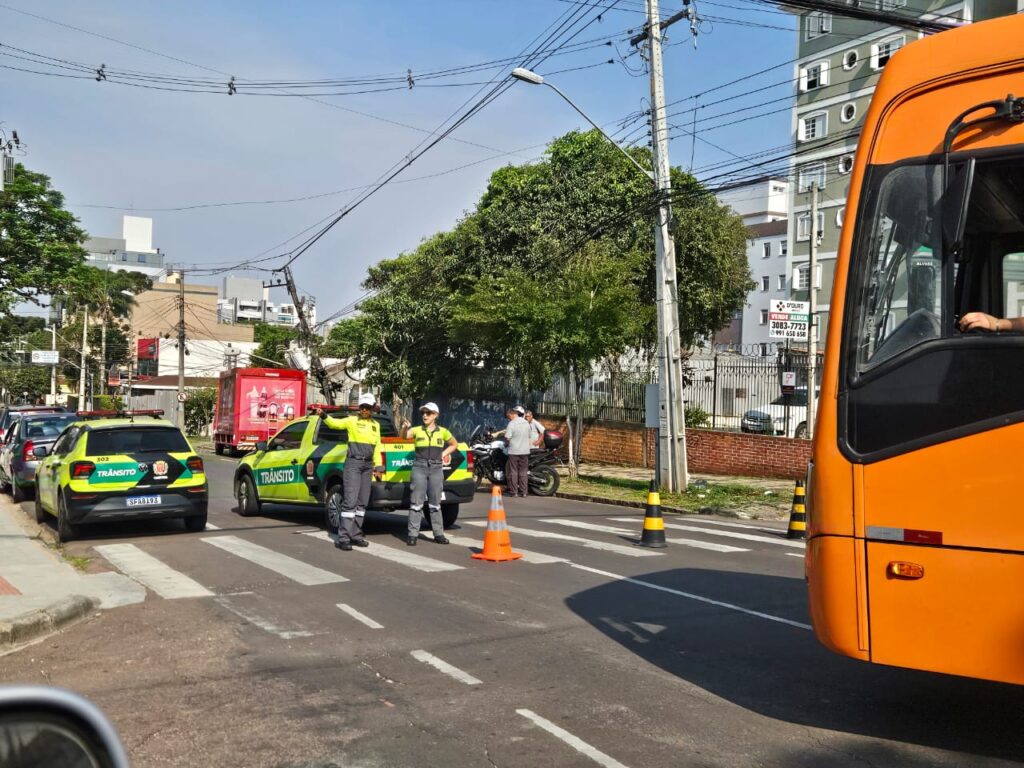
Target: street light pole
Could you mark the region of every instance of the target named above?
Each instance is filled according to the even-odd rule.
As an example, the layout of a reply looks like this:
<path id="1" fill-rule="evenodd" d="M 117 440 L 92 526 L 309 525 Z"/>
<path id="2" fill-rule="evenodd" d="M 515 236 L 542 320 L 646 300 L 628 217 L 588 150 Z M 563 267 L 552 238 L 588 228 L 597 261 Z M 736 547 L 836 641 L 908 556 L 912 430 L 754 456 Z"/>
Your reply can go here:
<path id="1" fill-rule="evenodd" d="M 520 81 L 550 87 L 651 181 L 659 198 L 655 224 L 657 285 L 656 289 L 659 371 L 659 422 L 658 479 L 661 486 L 673 492 L 685 489 L 688 482 L 682 402 L 682 387 L 680 361 L 681 346 L 679 337 L 674 244 L 669 231 L 671 187 L 667 145 L 659 145 L 658 136 L 667 137 L 664 110 L 664 89 L 661 74 L 661 28 L 658 21 L 656 4 L 648 0 L 648 11 L 654 15 L 650 23 L 652 77 L 651 84 L 655 136 L 654 172 L 647 170 L 619 145 L 592 119 L 563 92 L 540 75 L 524 68 L 517 68 L 510 74 Z"/>

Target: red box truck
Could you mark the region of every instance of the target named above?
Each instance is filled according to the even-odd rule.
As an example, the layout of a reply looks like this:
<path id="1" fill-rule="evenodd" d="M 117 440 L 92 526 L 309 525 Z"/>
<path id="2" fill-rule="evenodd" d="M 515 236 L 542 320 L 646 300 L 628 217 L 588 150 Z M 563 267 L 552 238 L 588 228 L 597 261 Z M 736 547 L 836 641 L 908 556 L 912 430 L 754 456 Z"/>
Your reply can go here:
<path id="1" fill-rule="evenodd" d="M 220 374 L 214 424 L 214 441 L 216 454 L 243 452 L 253 449 L 257 441 L 264 441 L 288 423 L 305 414 L 307 377 L 304 371 L 288 369 L 258 368 L 237 368 Z"/>

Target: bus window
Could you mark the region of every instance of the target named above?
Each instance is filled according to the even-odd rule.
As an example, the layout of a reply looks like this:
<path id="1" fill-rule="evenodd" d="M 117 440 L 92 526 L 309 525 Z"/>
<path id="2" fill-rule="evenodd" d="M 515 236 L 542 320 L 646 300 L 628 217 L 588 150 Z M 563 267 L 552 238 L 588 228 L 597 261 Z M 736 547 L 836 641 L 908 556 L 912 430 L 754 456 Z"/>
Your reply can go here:
<path id="1" fill-rule="evenodd" d="M 935 223 L 937 217 L 940 168 L 932 164 L 894 167 L 882 176 L 873 199 L 876 208 L 869 213 L 869 220 L 874 222 L 871 233 L 864 243 L 861 257 L 863 282 L 858 303 L 860 310 L 857 346 L 857 369 L 864 371 L 917 344 L 941 335 L 942 268 L 933 239 L 941 235 Z"/>

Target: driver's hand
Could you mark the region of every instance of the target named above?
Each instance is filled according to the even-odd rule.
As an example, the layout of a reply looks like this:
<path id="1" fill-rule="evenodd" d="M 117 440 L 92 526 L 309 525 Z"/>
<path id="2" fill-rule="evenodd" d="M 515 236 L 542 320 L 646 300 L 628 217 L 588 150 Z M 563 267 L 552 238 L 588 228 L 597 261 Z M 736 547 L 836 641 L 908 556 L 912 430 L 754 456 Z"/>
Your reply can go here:
<path id="1" fill-rule="evenodd" d="M 997 327 L 998 319 L 991 315 L 980 312 L 971 312 L 964 315 L 959 322 L 959 329 L 963 332 L 976 329 L 991 331 L 996 331 Z"/>

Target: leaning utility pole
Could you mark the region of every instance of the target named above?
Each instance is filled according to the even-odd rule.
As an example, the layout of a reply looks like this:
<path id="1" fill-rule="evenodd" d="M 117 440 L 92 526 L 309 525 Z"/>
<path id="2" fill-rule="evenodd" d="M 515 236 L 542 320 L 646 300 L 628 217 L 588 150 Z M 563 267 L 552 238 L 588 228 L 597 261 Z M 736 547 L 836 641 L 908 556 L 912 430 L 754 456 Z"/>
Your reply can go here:
<path id="1" fill-rule="evenodd" d="M 184 412 L 185 386 L 185 359 L 186 345 L 185 300 L 185 273 L 183 268 L 178 271 L 179 285 L 178 306 L 179 314 L 177 328 L 178 368 L 176 423 L 179 428 L 184 430 L 185 426 Z"/>
<path id="2" fill-rule="evenodd" d="M 285 278 L 287 290 L 298 315 L 300 335 L 309 355 L 310 370 L 317 381 L 320 390 L 328 404 L 334 404 L 336 397 L 336 387 L 322 363 L 317 346 L 313 329 L 307 317 L 306 304 L 299 295 L 290 267 L 286 264 L 281 270 Z"/>
<path id="3" fill-rule="evenodd" d="M 660 20 L 657 0 L 646 0 L 648 18 L 646 31 L 649 48 L 652 141 L 654 177 L 658 202 L 655 225 L 656 255 L 656 297 L 658 325 L 659 391 L 659 485 L 669 491 L 676 492 L 685 491 L 688 483 L 685 424 L 682 387 L 676 260 L 674 243 L 670 230 L 671 206 L 671 184 L 663 72 L 662 35 L 665 26 L 683 17 L 680 13 L 663 23 Z"/>
<path id="4" fill-rule="evenodd" d="M 811 202 L 810 241 L 809 258 L 809 279 L 808 284 L 809 292 L 808 357 L 807 412 L 807 438 L 813 438 L 816 412 L 816 390 L 817 322 L 816 316 L 817 306 L 817 257 L 819 232 L 818 227 L 818 203 L 819 191 L 818 184 L 815 180 L 810 186 Z"/>

